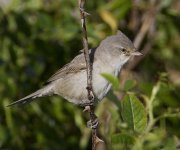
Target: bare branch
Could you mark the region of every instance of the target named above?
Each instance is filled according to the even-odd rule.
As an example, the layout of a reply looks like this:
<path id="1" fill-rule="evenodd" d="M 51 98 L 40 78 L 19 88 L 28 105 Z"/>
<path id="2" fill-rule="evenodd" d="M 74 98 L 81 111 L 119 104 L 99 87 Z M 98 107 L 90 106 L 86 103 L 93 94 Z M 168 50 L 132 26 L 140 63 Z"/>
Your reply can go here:
<path id="1" fill-rule="evenodd" d="M 153 27 L 156 21 L 156 15 L 160 10 L 161 9 L 157 2 L 153 0 L 151 2 L 151 5 L 149 9 L 149 10 L 141 17 L 145 19 L 144 20 L 138 33 L 135 38 L 134 42 L 133 42 L 137 50 L 138 49 L 139 49 L 142 43 L 146 36 L 146 35 L 150 36 L 148 38 L 148 43 L 146 43 L 143 50 L 141 51 L 143 55 L 142 57 L 136 58 L 136 61 L 128 61 L 130 62 L 126 65 L 126 69 L 130 70 L 134 68 L 138 65 L 140 61 L 144 59 L 145 57 L 152 49 L 151 50 L 152 44 L 152 39 L 149 38 L 151 38 L 155 35 L 155 31 L 154 30 L 151 34 L 150 31 Z M 150 33 L 149 35 L 147 34 Z"/>
<path id="2" fill-rule="evenodd" d="M 84 9 L 85 1 L 86 0 L 79 0 L 79 4 L 80 12 L 81 20 L 82 36 L 83 45 L 84 49 L 83 50 L 86 62 L 87 70 L 87 84 L 88 98 L 90 101 L 94 101 L 94 95 L 92 91 L 93 91 L 92 86 L 92 65 L 90 61 L 89 53 L 88 48 L 88 41 L 87 37 L 86 24 L 86 19 L 85 17 L 87 13 L 86 13 Z"/>
<path id="3" fill-rule="evenodd" d="M 97 121 L 97 118 L 94 112 L 95 102 L 95 97 L 93 92 L 92 81 L 92 62 L 90 60 L 88 47 L 88 43 L 86 27 L 86 16 L 89 15 L 86 11 L 85 13 L 84 4 L 85 6 L 85 0 L 79 0 L 79 5 L 81 20 L 82 36 L 83 48 L 84 46 L 83 50 L 86 63 L 87 77 L 87 90 L 88 98 L 89 100 L 91 105 L 86 107 L 85 106 L 85 110 L 89 110 L 86 108 L 89 107 L 90 120 L 93 125 L 93 122 Z M 98 140 L 99 138 L 97 136 L 97 125 L 94 127 L 92 127 L 92 150 L 97 150 L 99 146 L 96 149 L 96 145 L 98 142 L 98 144 L 103 140 Z M 102 142 L 103 144 L 105 143 L 103 142 Z M 103 150 L 102 147 L 101 149 Z"/>

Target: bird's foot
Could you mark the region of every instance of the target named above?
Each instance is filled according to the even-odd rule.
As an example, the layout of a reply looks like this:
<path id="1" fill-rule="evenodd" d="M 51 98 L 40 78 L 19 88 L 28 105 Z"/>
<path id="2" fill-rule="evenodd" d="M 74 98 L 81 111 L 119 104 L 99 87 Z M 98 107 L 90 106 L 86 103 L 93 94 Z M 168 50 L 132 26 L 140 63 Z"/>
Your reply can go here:
<path id="1" fill-rule="evenodd" d="M 94 114 L 94 103 L 88 103 L 88 105 L 84 105 L 84 109 L 83 112 L 89 112 L 90 114 L 90 119 L 87 123 L 87 127 L 92 129 L 96 129 L 99 123 L 98 120 L 97 116 Z"/>
<path id="2" fill-rule="evenodd" d="M 85 14 L 85 16 L 91 15 L 91 14 L 86 12 L 83 8 L 79 7 L 81 8 L 79 8 L 81 12 Z"/>
<path id="3" fill-rule="evenodd" d="M 92 120 L 89 120 L 87 123 L 87 127 L 92 129 L 96 129 L 99 123 L 97 117 L 95 116 L 96 117 Z"/>
<path id="4" fill-rule="evenodd" d="M 91 107 L 96 105 L 96 102 L 90 101 L 89 102 L 85 102 L 85 103 L 78 105 L 85 108 L 86 110 L 87 107 Z"/>

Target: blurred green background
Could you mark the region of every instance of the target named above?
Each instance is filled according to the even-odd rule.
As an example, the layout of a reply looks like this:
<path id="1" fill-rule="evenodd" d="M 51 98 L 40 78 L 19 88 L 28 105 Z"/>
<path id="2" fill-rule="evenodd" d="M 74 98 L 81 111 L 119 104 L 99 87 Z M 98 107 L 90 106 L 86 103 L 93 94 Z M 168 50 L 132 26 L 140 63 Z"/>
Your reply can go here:
<path id="1" fill-rule="evenodd" d="M 90 149 L 91 143 L 91 130 L 85 127 L 88 119 L 88 114 L 82 113 L 82 108 L 73 105 L 59 97 L 47 97 L 23 107 L 6 107 L 9 103 L 19 99 L 38 89 L 54 72 L 72 59 L 82 49 L 81 38 L 81 33 L 78 4 L 78 0 L 0 0 L 0 99 L 0 149 L 11 149 L 15 150 L 32 149 L 54 150 L 59 149 L 64 150 L 71 149 L 75 150 L 84 149 Z M 125 75 L 127 79 L 120 78 L 123 86 L 124 80 L 129 79 L 136 81 L 136 85 L 133 89 L 138 95 L 142 101 L 151 95 L 151 91 L 158 81 L 162 80 L 163 83 L 158 93 L 154 105 L 154 116 L 160 116 L 168 112 L 173 113 L 179 112 L 180 106 L 180 0 L 109 0 L 87 0 L 86 11 L 91 14 L 87 19 L 87 26 L 88 38 L 90 47 L 94 47 L 98 45 L 100 41 L 109 35 L 115 34 L 118 28 L 124 32 L 130 39 L 134 40 L 137 47 L 144 52 L 144 56 L 140 59 L 134 60 L 126 66 L 126 71 L 122 72 L 122 76 Z M 161 119 L 153 128 L 157 130 L 149 133 L 145 142 L 141 143 L 142 149 L 161 149 L 166 144 L 172 145 L 176 148 L 180 147 L 180 116 Z M 96 113 L 100 121 L 99 136 L 104 139 L 107 144 L 108 149 L 111 149 L 111 136 L 117 133 L 121 132 L 122 125 L 119 120 L 119 113 L 116 105 L 112 102 L 111 97 L 101 102 L 97 107 Z M 166 77 L 160 79 L 162 75 Z"/>

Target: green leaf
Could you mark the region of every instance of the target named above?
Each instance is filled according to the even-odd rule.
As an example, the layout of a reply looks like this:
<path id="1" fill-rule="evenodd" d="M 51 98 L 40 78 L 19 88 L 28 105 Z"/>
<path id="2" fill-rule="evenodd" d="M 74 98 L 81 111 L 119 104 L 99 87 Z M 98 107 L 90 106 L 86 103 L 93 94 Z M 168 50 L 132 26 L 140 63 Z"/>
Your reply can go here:
<path id="1" fill-rule="evenodd" d="M 122 133 L 117 134 L 113 135 L 111 139 L 112 139 L 112 144 L 120 144 L 129 145 L 133 144 L 135 139 L 134 138 L 134 137 L 128 134 Z"/>
<path id="2" fill-rule="evenodd" d="M 118 97 L 117 98 L 117 94 L 116 96 L 115 93 L 111 90 L 110 90 L 106 97 L 110 100 L 117 106 L 120 111 L 121 109 L 121 103 Z"/>
<path id="3" fill-rule="evenodd" d="M 128 91 L 134 87 L 135 87 L 136 83 L 136 81 L 132 80 L 126 80 L 124 87 L 124 90 L 127 91 Z"/>
<path id="4" fill-rule="evenodd" d="M 119 82 L 118 78 L 117 78 L 110 74 L 102 73 L 101 75 L 108 81 L 111 83 L 114 90 L 118 90 L 119 88 L 119 84 L 120 86 Z"/>
<path id="5" fill-rule="evenodd" d="M 14 127 L 15 127 L 13 123 L 12 113 L 12 109 L 10 107 L 6 107 L 9 103 L 9 99 L 4 99 L 3 104 L 4 104 L 4 108 L 6 121 L 7 126 L 12 135 L 15 136 L 15 131 Z"/>
<path id="6" fill-rule="evenodd" d="M 122 101 L 122 116 L 123 120 L 127 123 L 129 128 L 134 131 L 138 132 L 142 132 L 146 128 L 147 118 L 144 106 L 143 105 L 134 94 L 128 94 L 130 95 L 126 95 Z"/>
<path id="7" fill-rule="evenodd" d="M 176 150 L 176 146 L 175 137 L 172 137 L 168 138 L 165 142 L 164 146 L 164 150 Z"/>
<path id="8" fill-rule="evenodd" d="M 114 150 L 121 149 L 126 150 L 130 150 L 132 145 L 134 144 L 135 140 L 136 139 L 132 136 L 128 134 L 122 133 L 118 134 L 113 135 L 111 139 L 112 143 L 112 149 Z"/>

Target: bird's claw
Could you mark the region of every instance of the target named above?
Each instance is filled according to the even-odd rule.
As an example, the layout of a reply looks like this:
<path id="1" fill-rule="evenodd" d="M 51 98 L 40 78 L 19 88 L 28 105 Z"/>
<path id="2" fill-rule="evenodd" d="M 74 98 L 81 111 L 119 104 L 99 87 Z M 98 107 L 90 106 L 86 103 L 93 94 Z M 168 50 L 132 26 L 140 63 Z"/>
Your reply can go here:
<path id="1" fill-rule="evenodd" d="M 88 16 L 92 14 L 86 12 L 84 9 L 80 7 L 81 8 L 79 8 L 81 12 L 85 14 L 85 16 Z"/>
<path id="2" fill-rule="evenodd" d="M 91 120 L 90 119 L 87 123 L 87 127 L 92 129 L 96 129 L 99 123 L 97 118 L 96 117 L 93 121 Z"/>
<path id="3" fill-rule="evenodd" d="M 86 108 L 84 110 L 86 110 L 89 106 L 89 111 L 91 106 L 95 106 L 95 103 L 97 103 L 93 101 L 89 101 L 89 102 L 81 104 L 80 105 L 80 106 Z M 85 111 L 83 111 L 83 112 L 84 112 Z"/>

